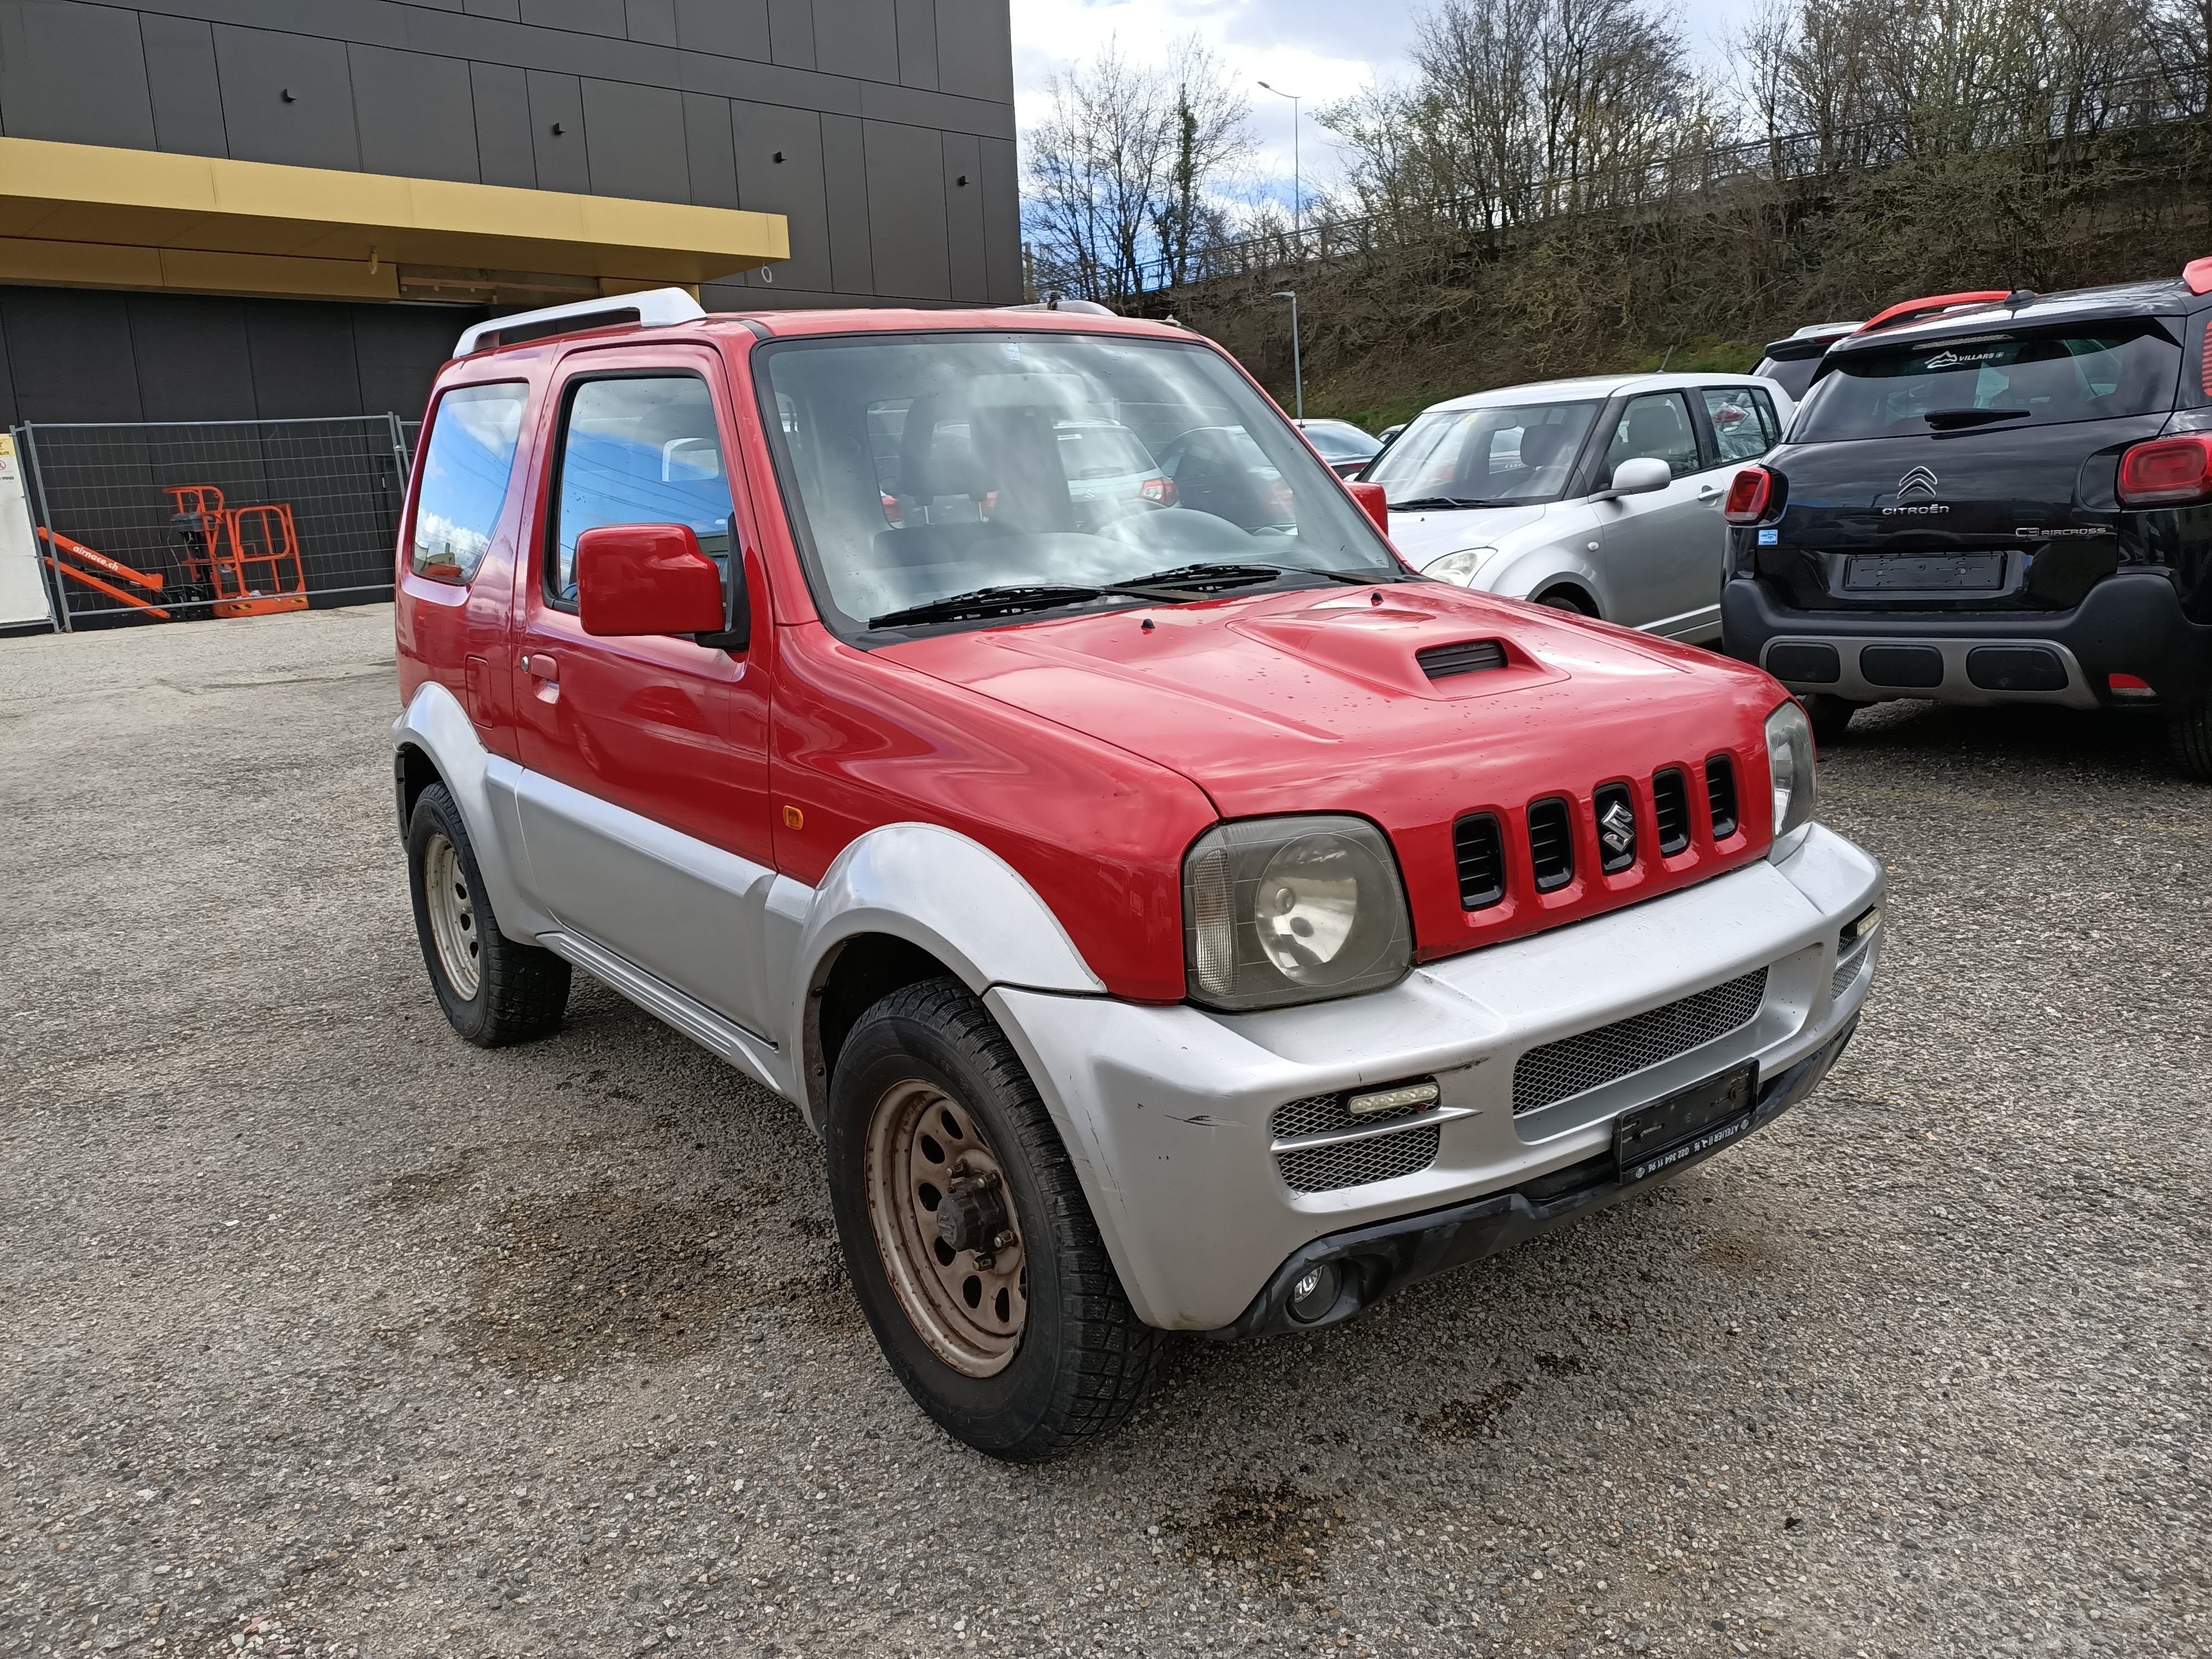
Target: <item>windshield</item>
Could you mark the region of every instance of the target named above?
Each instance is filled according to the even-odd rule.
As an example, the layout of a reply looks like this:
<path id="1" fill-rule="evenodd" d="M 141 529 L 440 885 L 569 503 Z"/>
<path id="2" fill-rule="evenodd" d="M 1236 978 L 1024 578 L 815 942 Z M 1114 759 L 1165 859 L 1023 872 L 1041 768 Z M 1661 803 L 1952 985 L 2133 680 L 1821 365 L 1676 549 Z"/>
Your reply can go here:
<path id="1" fill-rule="evenodd" d="M 1595 401 L 1431 410 L 1419 417 L 1368 468 L 1368 481 L 1383 485 L 1391 507 L 1512 505 L 1559 500 L 1600 406 Z"/>
<path id="2" fill-rule="evenodd" d="M 1794 442 L 1917 435 L 1986 427 L 2014 428 L 2146 414 L 2171 408 L 2182 351 L 2154 319 L 2094 324 L 2080 331 L 2016 335 L 1998 331 L 1883 349 L 1833 352 L 1791 428 Z"/>
<path id="3" fill-rule="evenodd" d="M 848 635 L 1003 617 L 1060 605 L 1199 598 L 1207 592 L 1283 581 L 1389 580 L 1406 575 L 1368 520 L 1275 410 L 1212 350 L 1182 343 L 1054 333 L 945 333 L 780 341 L 758 349 L 757 373 L 784 489 L 824 620 Z M 991 599 L 965 611 L 954 601 L 987 593 Z"/>

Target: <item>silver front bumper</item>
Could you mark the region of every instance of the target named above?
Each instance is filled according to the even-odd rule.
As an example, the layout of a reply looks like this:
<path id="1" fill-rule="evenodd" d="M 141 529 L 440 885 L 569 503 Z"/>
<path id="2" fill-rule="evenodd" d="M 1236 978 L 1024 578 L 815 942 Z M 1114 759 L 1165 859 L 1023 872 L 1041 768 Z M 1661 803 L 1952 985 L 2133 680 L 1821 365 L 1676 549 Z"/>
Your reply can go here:
<path id="1" fill-rule="evenodd" d="M 1838 933 L 1883 894 L 1881 866 L 1855 845 L 1817 825 L 1786 861 L 1761 863 L 1623 911 L 1428 965 L 1386 992 L 1303 1007 L 1237 1016 L 997 988 L 987 997 L 1058 1120 L 1117 1268 L 1140 1316 L 1166 1329 L 1212 1330 L 1233 1324 L 1290 1255 L 1322 1235 L 1439 1208 L 1510 1188 L 1606 1152 L 1618 1115 L 1751 1059 L 1768 1078 L 1816 1054 L 1854 1018 L 1869 985 L 1879 932 L 1848 973 L 1838 972 Z M 1431 1076 L 1441 1087 L 1433 1111 L 1380 1127 L 1382 1135 L 1434 1129 L 1435 1158 L 1413 1172 L 1335 1190 L 1297 1192 L 1285 1182 L 1278 1154 L 1313 1142 L 1277 1143 L 1271 1125 L 1277 1109 L 1293 1100 Z M 1765 990 L 1748 1021 L 1706 1042 L 1531 1110 L 1514 1111 L 1516 1066 L 1526 1052 L 1673 1004 L 1764 969 Z"/>

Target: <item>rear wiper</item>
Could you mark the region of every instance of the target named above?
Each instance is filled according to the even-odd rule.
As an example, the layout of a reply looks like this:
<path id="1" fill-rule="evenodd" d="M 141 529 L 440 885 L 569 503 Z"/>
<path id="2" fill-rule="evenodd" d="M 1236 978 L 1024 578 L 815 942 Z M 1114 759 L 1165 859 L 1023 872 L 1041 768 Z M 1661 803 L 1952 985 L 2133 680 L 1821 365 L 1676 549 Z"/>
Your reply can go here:
<path id="1" fill-rule="evenodd" d="M 1004 585 L 982 588 L 923 603 L 869 618 L 870 629 L 1016 614 L 1024 611 L 1071 605 L 1106 597 L 1127 597 L 1169 603 L 1187 603 L 1192 596 L 1170 586 L 1161 587 L 1119 583 L 1099 586 L 1053 585 Z"/>
<path id="2" fill-rule="evenodd" d="M 1389 506 L 1394 511 L 1493 507 L 1516 505 L 1511 501 L 1461 497 L 1447 495 L 1436 495 L 1416 498 L 1403 501 L 1389 501 Z"/>
<path id="3" fill-rule="evenodd" d="M 1212 563 L 1195 563 L 1153 573 L 1135 579 L 1134 587 L 1229 586 L 1255 585 L 1285 574 L 1318 576 L 1340 583 L 1363 586 L 1395 580 L 1394 573 L 1385 571 L 1365 574 L 1285 564 L 1241 562 Z M 1133 591 L 1128 586 L 1116 591 Z"/>
<path id="4" fill-rule="evenodd" d="M 1930 428 L 1942 430 L 2027 417 L 2031 411 L 2024 410 L 1984 409 L 1968 408 L 1927 412 L 1922 418 Z"/>

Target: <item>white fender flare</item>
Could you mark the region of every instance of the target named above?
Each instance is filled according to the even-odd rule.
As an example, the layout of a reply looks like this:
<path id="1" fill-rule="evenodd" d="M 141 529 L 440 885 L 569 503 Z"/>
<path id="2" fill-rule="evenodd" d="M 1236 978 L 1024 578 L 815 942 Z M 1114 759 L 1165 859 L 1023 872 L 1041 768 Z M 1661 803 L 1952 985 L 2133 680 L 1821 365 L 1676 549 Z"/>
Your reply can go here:
<path id="1" fill-rule="evenodd" d="M 414 746 L 427 757 L 456 803 L 466 827 L 492 909 L 502 934 L 520 943 L 534 943 L 539 934 L 557 926 L 530 896 L 532 889 L 515 802 L 519 766 L 486 750 L 472 722 L 450 690 L 437 681 L 425 681 L 392 727 L 394 751 Z"/>

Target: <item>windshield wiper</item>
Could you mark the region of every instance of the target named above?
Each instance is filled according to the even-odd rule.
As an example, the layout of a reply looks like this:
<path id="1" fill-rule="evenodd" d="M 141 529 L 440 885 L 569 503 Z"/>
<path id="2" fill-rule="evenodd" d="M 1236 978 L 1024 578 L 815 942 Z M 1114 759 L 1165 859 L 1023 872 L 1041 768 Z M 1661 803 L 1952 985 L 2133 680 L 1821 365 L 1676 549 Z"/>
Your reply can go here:
<path id="1" fill-rule="evenodd" d="M 1388 503 L 1393 511 L 1495 507 L 1520 504 L 1508 500 L 1468 498 L 1448 495 L 1433 495 Z"/>
<path id="2" fill-rule="evenodd" d="M 1068 585 L 1001 585 L 955 594 L 872 617 L 868 624 L 870 629 L 1017 614 L 1021 611 L 1076 604 L 1106 597 L 1126 597 L 1165 603 L 1186 603 L 1194 596 L 1170 586 L 1154 587 L 1140 582 L 1087 586 Z"/>
<path id="3" fill-rule="evenodd" d="M 1318 576 L 1340 583 L 1364 586 L 1395 580 L 1395 572 L 1381 571 L 1365 574 L 1287 564 L 1235 562 L 1212 563 L 1195 563 L 1159 571 L 1135 579 L 1136 587 L 1186 587 L 1249 586 L 1271 580 L 1284 574 Z"/>
<path id="4" fill-rule="evenodd" d="M 1923 422 L 1931 428 L 1942 430 L 2027 417 L 2032 411 L 2021 410 L 1966 408 L 1928 412 L 1923 416 Z"/>

